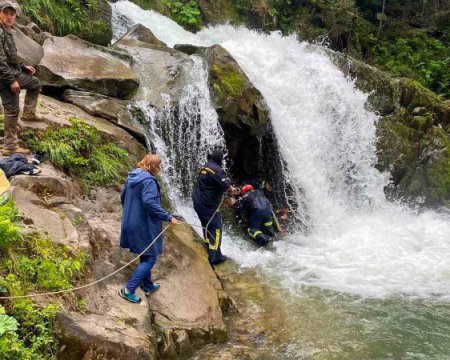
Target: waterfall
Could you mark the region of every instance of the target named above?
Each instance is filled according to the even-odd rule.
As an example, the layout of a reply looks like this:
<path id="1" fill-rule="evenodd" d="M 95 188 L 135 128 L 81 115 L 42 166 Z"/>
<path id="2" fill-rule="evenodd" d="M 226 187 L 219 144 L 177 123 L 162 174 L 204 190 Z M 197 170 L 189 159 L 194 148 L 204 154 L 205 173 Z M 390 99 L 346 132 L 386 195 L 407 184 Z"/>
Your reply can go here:
<path id="1" fill-rule="evenodd" d="M 242 267 L 254 267 L 274 278 L 293 292 L 302 291 L 303 287 L 312 285 L 336 291 L 374 297 L 382 297 L 399 293 L 414 296 L 435 296 L 450 297 L 449 278 L 450 274 L 449 255 L 450 220 L 448 216 L 431 211 L 418 212 L 387 201 L 383 191 L 389 176 L 376 170 L 375 135 L 377 116 L 365 109 L 367 95 L 357 90 L 352 81 L 334 66 L 321 47 L 301 42 L 294 36 L 283 37 L 279 32 L 265 34 L 225 25 L 207 28 L 194 35 L 163 16 L 151 11 L 144 11 L 129 1 L 121 1 L 112 5 L 115 18 L 128 25 L 139 22 L 153 31 L 155 35 L 171 47 L 180 42 L 203 46 L 219 44 L 230 52 L 256 87 L 260 90 L 268 104 L 275 133 L 289 171 L 289 180 L 299 204 L 299 215 L 308 225 L 308 232 L 298 231 L 274 243 L 272 249 L 254 249 L 242 238 L 224 239 L 224 252 L 232 256 Z"/>
<path id="2" fill-rule="evenodd" d="M 219 148 L 226 152 L 223 132 L 218 122 L 218 117 L 210 102 L 209 89 L 207 83 L 207 74 L 204 62 L 199 56 L 191 56 L 194 64 L 190 74 L 192 82 L 184 88 L 178 105 L 175 109 L 172 105 L 168 94 L 164 95 L 165 105 L 161 110 L 157 110 L 145 101 L 137 101 L 136 105 L 142 112 L 147 123 L 147 145 L 153 151 L 161 155 L 163 165 L 161 175 L 165 183 L 173 185 L 169 191 L 169 195 L 173 203 L 178 203 L 188 196 L 191 192 L 196 179 L 198 170 L 206 159 L 208 153 L 215 148 Z"/>

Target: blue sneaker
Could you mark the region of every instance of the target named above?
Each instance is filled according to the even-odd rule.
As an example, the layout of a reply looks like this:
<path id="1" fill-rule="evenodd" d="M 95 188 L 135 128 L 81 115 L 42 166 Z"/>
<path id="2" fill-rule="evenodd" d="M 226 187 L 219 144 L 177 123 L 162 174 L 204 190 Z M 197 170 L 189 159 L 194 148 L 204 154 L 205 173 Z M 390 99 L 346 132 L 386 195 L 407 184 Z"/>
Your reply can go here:
<path id="1" fill-rule="evenodd" d="M 160 284 L 156 283 L 153 283 L 151 287 L 145 287 L 141 285 L 141 288 L 143 292 L 147 295 L 156 291 L 160 288 Z"/>
<path id="2" fill-rule="evenodd" d="M 125 291 L 125 287 L 123 287 L 123 288 L 119 290 L 119 296 L 133 303 L 137 303 L 141 302 L 141 298 L 135 294 L 133 293 L 128 293 Z"/>

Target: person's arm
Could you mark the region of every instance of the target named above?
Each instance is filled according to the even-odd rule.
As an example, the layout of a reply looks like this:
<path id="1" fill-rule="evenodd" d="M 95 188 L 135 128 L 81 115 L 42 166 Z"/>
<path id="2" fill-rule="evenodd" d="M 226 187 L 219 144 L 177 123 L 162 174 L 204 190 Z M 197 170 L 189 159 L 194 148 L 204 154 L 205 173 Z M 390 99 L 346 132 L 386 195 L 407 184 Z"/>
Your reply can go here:
<path id="1" fill-rule="evenodd" d="M 160 202 L 160 198 L 158 193 L 158 189 L 155 180 L 148 178 L 150 179 L 146 180 L 142 190 L 142 199 L 145 209 L 149 212 L 151 216 L 155 217 L 162 221 L 165 221 L 173 223 L 174 218 L 170 215 L 161 207 Z"/>
<path id="2" fill-rule="evenodd" d="M 4 36 L 3 31 L 5 30 L 1 29 L 0 30 L 0 83 L 9 85 L 13 84 L 16 80 L 10 69 L 8 65 L 7 60 L 6 54 L 3 47 L 3 43 L 2 39 Z"/>
<path id="3" fill-rule="evenodd" d="M 122 206 L 124 205 L 125 199 L 126 194 L 127 182 L 126 182 L 121 193 L 120 198 Z"/>
<path id="4" fill-rule="evenodd" d="M 230 179 L 226 177 L 225 172 L 219 167 L 211 170 L 214 172 L 210 172 L 211 177 L 214 181 L 215 183 L 223 192 L 228 191 L 232 188 Z"/>

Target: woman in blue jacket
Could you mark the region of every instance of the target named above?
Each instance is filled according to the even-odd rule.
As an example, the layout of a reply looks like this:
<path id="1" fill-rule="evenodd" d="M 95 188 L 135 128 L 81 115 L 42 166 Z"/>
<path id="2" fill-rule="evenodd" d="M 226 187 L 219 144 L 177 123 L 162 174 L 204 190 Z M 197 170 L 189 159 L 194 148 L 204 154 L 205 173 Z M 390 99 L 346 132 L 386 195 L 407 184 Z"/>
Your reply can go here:
<path id="1" fill-rule="evenodd" d="M 176 225 L 176 219 L 167 213 L 161 206 L 161 200 L 160 189 L 156 177 L 160 171 L 161 161 L 160 156 L 151 154 L 145 156 L 143 160 L 137 164 L 138 168 L 129 173 L 127 180 L 121 195 L 121 201 L 123 208 L 120 247 L 128 249 L 135 254 L 139 254 L 147 248 L 150 244 L 162 231 L 162 221 L 166 221 Z M 139 286 L 147 294 L 159 289 L 160 285 L 151 281 L 151 270 L 155 264 L 158 256 L 162 254 L 163 248 L 163 236 L 161 235 L 150 248 L 140 258 L 140 263 L 124 287 L 119 291 L 119 295 L 130 302 L 139 303 L 142 299 L 134 293 Z"/>

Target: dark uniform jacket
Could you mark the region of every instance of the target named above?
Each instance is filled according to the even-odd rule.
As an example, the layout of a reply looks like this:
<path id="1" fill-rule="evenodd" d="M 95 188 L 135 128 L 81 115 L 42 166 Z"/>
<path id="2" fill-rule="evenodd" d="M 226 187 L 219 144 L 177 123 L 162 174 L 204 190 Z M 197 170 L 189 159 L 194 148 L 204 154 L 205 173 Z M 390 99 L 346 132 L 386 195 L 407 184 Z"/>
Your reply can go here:
<path id="1" fill-rule="evenodd" d="M 213 213 L 218 208 L 221 202 L 223 193 L 231 186 L 231 179 L 226 178 L 225 173 L 219 165 L 213 161 L 209 161 L 201 168 L 197 183 L 194 189 L 192 197 L 195 207 L 201 207 L 207 211 L 211 209 Z"/>
<path id="2" fill-rule="evenodd" d="M 253 210 L 265 210 L 272 211 L 272 206 L 270 202 L 261 190 L 257 189 L 257 190 L 251 192 L 247 192 L 242 198 L 240 198 L 236 204 L 236 210 L 238 213 L 244 211 L 250 214 Z"/>
<path id="3" fill-rule="evenodd" d="M 17 76 L 22 72 L 24 65 L 19 59 L 13 35 L 10 31 L 6 31 L 0 23 L 0 86 L 7 86 L 11 84 L 15 81 Z"/>

